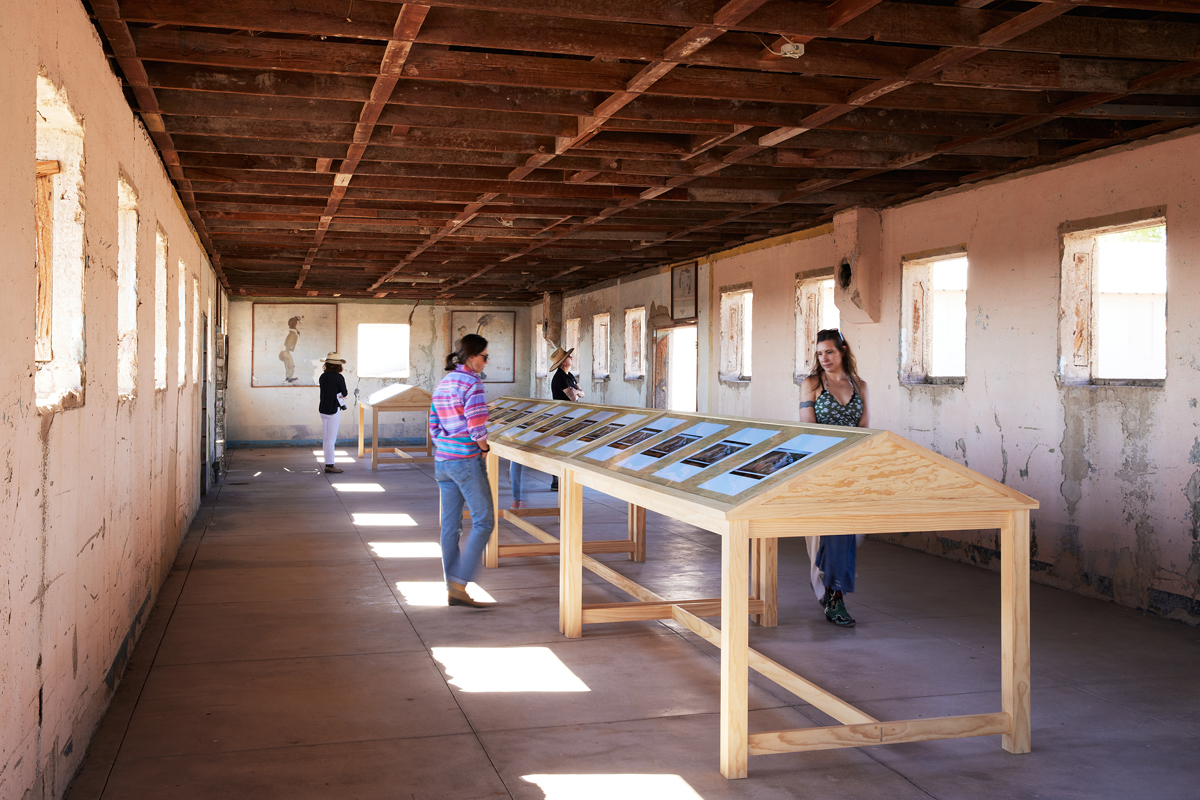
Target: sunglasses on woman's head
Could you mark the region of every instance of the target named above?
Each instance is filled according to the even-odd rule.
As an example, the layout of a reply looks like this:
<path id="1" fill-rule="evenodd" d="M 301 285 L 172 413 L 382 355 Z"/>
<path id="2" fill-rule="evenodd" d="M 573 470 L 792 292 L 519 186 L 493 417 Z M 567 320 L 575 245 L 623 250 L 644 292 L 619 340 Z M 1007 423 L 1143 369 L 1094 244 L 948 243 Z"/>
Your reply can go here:
<path id="1" fill-rule="evenodd" d="M 818 331 L 817 338 L 818 342 L 824 338 L 836 337 L 836 339 L 839 343 L 843 343 L 844 339 L 840 333 L 840 329 L 825 329 Z"/>

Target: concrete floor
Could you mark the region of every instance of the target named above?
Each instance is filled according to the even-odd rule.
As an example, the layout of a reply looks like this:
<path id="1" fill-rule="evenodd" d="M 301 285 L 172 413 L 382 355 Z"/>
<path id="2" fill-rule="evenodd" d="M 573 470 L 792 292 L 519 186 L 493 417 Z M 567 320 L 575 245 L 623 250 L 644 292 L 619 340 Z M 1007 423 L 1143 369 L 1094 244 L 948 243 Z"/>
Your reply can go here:
<path id="1" fill-rule="evenodd" d="M 652 622 L 586 626 L 583 640 L 567 641 L 557 632 L 557 559 L 518 559 L 478 573 L 475 581 L 502 606 L 483 612 L 445 606 L 437 546 L 437 491 L 429 467 L 372 470 L 350 457 L 342 475 L 324 476 L 311 449 L 234 450 L 227 482 L 207 497 L 156 604 L 114 700 L 67 795 L 71 800 L 139 798 L 487 798 L 661 800 L 741 798 L 1200 798 L 1200 630 L 1034 584 L 1032 590 L 1033 754 L 1010 756 L 994 737 L 751 758 L 749 779 L 726 782 L 717 771 L 719 672 L 716 649 L 672 624 Z M 859 589 L 847 603 L 860 625 L 844 631 L 825 622 L 807 582 L 808 564 L 802 539 L 781 545 L 780 626 L 750 629 L 751 645 L 881 719 L 999 711 L 999 580 L 994 573 L 870 540 L 859 550 Z M 720 545 L 716 536 L 650 513 L 648 562 L 602 555 L 614 568 L 668 597 L 718 596 Z M 750 690 L 751 731 L 834 723 L 824 715 L 759 677 Z M 589 491 L 584 511 L 588 538 L 624 537 L 624 505 Z M 629 599 L 585 574 L 585 603 Z M 557 502 L 540 476 L 526 472 L 535 505 Z M 506 540 L 529 541 L 508 529 Z"/>

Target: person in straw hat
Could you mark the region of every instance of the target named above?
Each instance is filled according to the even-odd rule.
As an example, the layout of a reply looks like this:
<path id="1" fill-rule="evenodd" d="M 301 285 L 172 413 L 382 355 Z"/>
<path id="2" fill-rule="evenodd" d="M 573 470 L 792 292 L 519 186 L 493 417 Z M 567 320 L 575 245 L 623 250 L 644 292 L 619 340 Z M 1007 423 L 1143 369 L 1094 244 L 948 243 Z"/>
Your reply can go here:
<path id="1" fill-rule="evenodd" d="M 336 466 L 335 457 L 335 448 L 340 419 L 340 412 L 345 409 L 343 402 L 348 395 L 348 390 L 342 371 L 346 360 L 334 352 L 330 352 L 324 360 L 324 369 L 319 379 L 320 394 L 319 413 L 322 421 L 324 468 L 325 473 L 340 473 L 344 471 Z"/>
<path id="2" fill-rule="evenodd" d="M 572 373 L 574 347 L 565 351 L 559 346 L 551 356 L 551 370 L 553 374 L 551 382 L 552 399 L 576 402 L 583 398 L 584 394 L 579 388 L 578 381 Z M 557 476 L 553 476 L 551 484 L 551 491 L 557 491 L 558 487 Z"/>

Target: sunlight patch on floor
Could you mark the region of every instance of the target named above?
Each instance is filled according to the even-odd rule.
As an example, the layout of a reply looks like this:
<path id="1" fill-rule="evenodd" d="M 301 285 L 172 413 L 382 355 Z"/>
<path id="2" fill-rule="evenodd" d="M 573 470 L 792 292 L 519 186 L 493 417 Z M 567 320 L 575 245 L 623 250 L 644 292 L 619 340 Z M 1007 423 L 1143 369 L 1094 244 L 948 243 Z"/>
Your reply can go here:
<path id="1" fill-rule="evenodd" d="M 522 779 L 538 786 L 543 792 L 546 800 L 610 800 L 615 797 L 624 800 L 704 800 L 679 774 L 537 774 L 522 776 Z"/>
<path id="2" fill-rule="evenodd" d="M 431 651 L 434 658 L 444 666 L 449 683 L 465 692 L 478 693 L 545 692 L 589 692 L 589 688 L 548 647 L 433 647 Z"/>
<path id="3" fill-rule="evenodd" d="M 352 513 L 353 523 L 360 526 L 416 527 L 418 523 L 407 513 L 372 513 L 356 512 Z"/>
<path id="4" fill-rule="evenodd" d="M 383 558 L 442 558 L 441 545 L 437 542 L 368 542 L 376 557 Z"/>

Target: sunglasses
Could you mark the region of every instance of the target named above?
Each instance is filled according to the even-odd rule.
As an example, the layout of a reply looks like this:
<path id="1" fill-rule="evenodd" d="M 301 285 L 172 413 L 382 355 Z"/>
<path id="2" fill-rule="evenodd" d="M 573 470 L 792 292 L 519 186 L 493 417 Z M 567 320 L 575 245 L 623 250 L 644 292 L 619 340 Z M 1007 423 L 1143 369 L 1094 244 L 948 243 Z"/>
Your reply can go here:
<path id="1" fill-rule="evenodd" d="M 839 344 L 845 341 L 839 329 L 824 329 L 817 332 L 817 340 L 820 341 L 827 338 L 831 338 L 835 337 Z"/>

